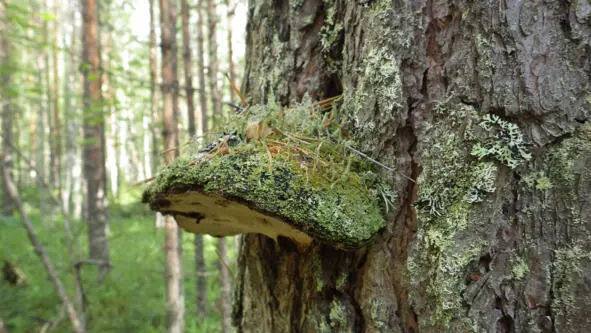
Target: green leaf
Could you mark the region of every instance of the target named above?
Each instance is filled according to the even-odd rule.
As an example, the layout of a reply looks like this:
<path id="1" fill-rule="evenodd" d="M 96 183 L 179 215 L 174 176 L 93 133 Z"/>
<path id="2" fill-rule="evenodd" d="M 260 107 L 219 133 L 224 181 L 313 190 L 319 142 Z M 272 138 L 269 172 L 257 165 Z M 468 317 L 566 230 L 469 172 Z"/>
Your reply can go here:
<path id="1" fill-rule="evenodd" d="M 46 12 L 42 13 L 41 14 L 41 18 L 46 21 L 54 21 L 56 18 L 56 16 L 50 13 Z"/>

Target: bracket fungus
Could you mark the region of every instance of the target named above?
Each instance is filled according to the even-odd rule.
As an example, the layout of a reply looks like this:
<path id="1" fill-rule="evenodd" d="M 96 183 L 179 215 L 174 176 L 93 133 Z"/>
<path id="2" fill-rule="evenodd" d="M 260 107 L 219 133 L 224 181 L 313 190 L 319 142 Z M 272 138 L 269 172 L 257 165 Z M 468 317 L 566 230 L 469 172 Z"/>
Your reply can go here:
<path id="1" fill-rule="evenodd" d="M 301 246 L 306 246 L 315 241 L 343 249 L 354 249 L 366 246 L 385 225 L 384 211 L 395 198 L 380 182 L 370 163 L 346 149 L 340 143 L 323 139 L 317 135 L 313 138 L 288 134 L 288 129 L 268 120 L 278 117 L 256 117 L 257 134 L 253 135 L 252 116 L 242 132 L 225 136 L 196 155 L 180 157 L 159 173 L 144 192 L 143 201 L 149 204 L 152 209 L 174 217 L 181 228 L 188 232 L 218 236 L 229 236 L 244 233 L 258 233 L 276 239 L 280 236 L 288 238 Z"/>

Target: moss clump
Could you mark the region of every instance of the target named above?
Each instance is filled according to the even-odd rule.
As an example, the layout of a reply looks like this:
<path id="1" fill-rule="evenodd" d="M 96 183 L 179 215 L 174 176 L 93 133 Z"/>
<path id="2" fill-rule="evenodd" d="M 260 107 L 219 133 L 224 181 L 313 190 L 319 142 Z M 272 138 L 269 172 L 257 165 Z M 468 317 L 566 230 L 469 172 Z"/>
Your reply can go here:
<path id="1" fill-rule="evenodd" d="M 159 193 L 184 191 L 188 189 L 199 189 L 205 192 L 245 201 L 257 209 L 280 217 L 320 241 L 347 248 L 357 248 L 367 243 L 385 224 L 378 198 L 359 184 L 344 182 L 331 183 L 328 179 L 321 177 L 310 178 L 296 160 L 282 155 L 277 155 L 269 161 L 269 155 L 252 144 L 245 144 L 235 148 L 228 154 L 203 161 L 201 165 L 189 165 L 191 158 L 180 158 L 167 168 L 163 170 L 145 192 L 144 202 L 153 202 Z"/>

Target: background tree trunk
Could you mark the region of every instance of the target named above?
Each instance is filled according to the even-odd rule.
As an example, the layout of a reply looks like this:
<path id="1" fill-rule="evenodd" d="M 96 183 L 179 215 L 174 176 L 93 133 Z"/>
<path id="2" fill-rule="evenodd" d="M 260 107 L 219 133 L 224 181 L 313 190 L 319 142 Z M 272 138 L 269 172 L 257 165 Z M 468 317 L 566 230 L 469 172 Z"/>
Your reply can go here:
<path id="1" fill-rule="evenodd" d="M 151 128 L 152 135 L 151 168 L 155 174 L 158 169 L 161 156 L 159 155 L 160 135 L 159 130 L 162 126 L 159 114 L 159 103 L 157 97 L 157 52 L 157 43 L 155 27 L 156 23 L 156 7 L 154 4 L 154 0 L 149 0 L 150 16 L 149 47 L 149 61 L 150 83 Z M 164 227 L 164 217 L 158 211 L 155 215 L 155 225 L 158 229 Z"/>
<path id="2" fill-rule="evenodd" d="M 192 78 L 192 61 L 190 40 L 191 41 L 189 29 L 190 17 L 190 12 L 187 0 L 181 0 L 182 33 L 183 37 L 183 60 L 185 80 L 185 89 L 187 105 L 188 125 L 188 129 L 189 137 L 192 138 L 196 135 L 195 110 L 194 103 L 194 92 Z"/>
<path id="3" fill-rule="evenodd" d="M 236 67 L 234 62 L 233 39 L 233 18 L 235 14 L 236 4 L 234 0 L 225 0 L 226 8 L 226 18 L 227 42 L 227 50 L 228 72 L 229 80 L 238 86 L 238 82 L 236 82 Z M 234 103 L 234 93 L 229 85 L 229 97 L 230 103 Z M 238 97 L 236 95 L 236 100 Z"/>
<path id="4" fill-rule="evenodd" d="M 84 113 L 84 137 L 85 141 L 83 158 L 84 174 L 86 181 L 86 217 L 88 222 L 89 252 L 90 258 L 104 262 L 99 267 L 99 279 L 103 278 L 109 269 L 108 211 L 106 185 L 104 116 L 101 95 L 101 82 L 98 28 L 98 8 L 95 0 L 84 0 L 82 8 L 83 27 L 82 32 L 82 70 L 84 78 L 84 93 L 83 97 Z"/>
<path id="5" fill-rule="evenodd" d="M 2 140 L 2 149 L 6 162 L 4 166 L 6 172 L 12 180 L 13 176 L 13 156 L 12 152 L 13 138 L 13 126 L 12 122 L 13 116 L 13 106 L 11 102 L 12 98 L 11 83 L 11 60 L 9 47 L 10 47 L 6 34 L 2 33 L 0 36 L 0 66 L 4 69 L 2 73 L 0 81 L 2 85 L 0 111 L 2 115 L 0 119 L 2 126 L 2 135 L 0 139 Z M 2 183 L 2 207 L 1 212 L 3 216 L 12 216 L 15 205 L 10 196 L 6 184 Z M 8 27 L 6 15 L 6 9 L 4 3 L 0 1 L 0 31 L 8 31 Z"/>
<path id="6" fill-rule="evenodd" d="M 197 59 L 198 81 L 199 106 L 200 110 L 199 115 L 199 123 L 200 133 L 203 135 L 208 132 L 208 111 L 206 91 L 204 56 L 205 49 L 204 46 L 204 25 L 205 19 L 204 10 L 205 0 L 198 0 L 197 5 L 198 18 L 197 27 Z M 206 266 L 203 249 L 203 235 L 194 235 L 195 264 L 196 272 L 196 313 L 198 317 L 203 318 L 207 315 L 207 292 L 206 275 L 207 271 Z"/>
<path id="7" fill-rule="evenodd" d="M 266 0 L 250 2 L 244 89 L 252 103 L 264 103 L 271 90 L 282 106 L 299 101 L 306 93 L 316 99 L 344 93 L 344 101 L 337 114 L 350 129 L 356 146 L 396 169 L 397 173 L 382 173 L 397 194 L 397 208 L 389 213 L 389 225 L 369 248 L 347 253 L 317 243 L 303 252 L 287 240 L 274 241 L 258 234 L 245 236 L 240 258 L 233 317 L 239 332 L 590 332 L 589 312 L 591 284 L 585 279 L 591 272 L 591 249 L 588 222 L 591 218 L 591 143 L 589 90 L 591 11 L 585 2 L 557 2 L 377 1 L 366 2 L 313 0 L 296 3 Z"/>
<path id="8" fill-rule="evenodd" d="M 220 303 L 221 329 L 221 333 L 227 333 L 232 332 L 231 317 L 231 281 L 228 258 L 226 237 L 222 237 L 218 239 L 217 250 L 219 258 L 218 265 L 220 273 Z"/>
<path id="9" fill-rule="evenodd" d="M 61 128 L 60 103 L 59 88 L 60 88 L 58 60 L 59 60 L 59 48 L 58 41 L 59 31 L 58 27 L 59 17 L 57 0 L 52 1 L 52 11 L 56 18 L 51 24 L 52 54 L 52 80 L 53 84 L 51 86 L 52 106 L 52 110 L 51 139 L 52 150 L 51 164 L 51 172 L 53 175 L 53 182 L 52 186 L 61 199 L 61 185 L 62 181 L 61 176 L 62 175 L 61 170 L 62 146 L 61 142 L 62 138 Z"/>
<path id="10" fill-rule="evenodd" d="M 166 166 L 178 155 L 178 149 L 171 149 L 179 146 L 178 131 L 178 95 L 177 60 L 176 30 L 177 14 L 176 0 L 160 0 L 161 45 L 162 65 L 163 128 L 164 150 L 168 152 L 164 156 Z M 169 333 L 180 333 L 184 331 L 184 297 L 182 267 L 182 234 L 173 217 L 167 216 L 165 220 L 165 250 L 166 262 L 165 273 L 167 296 L 167 329 Z"/>
<path id="11" fill-rule="evenodd" d="M 209 91 L 213 116 L 214 127 L 219 125 L 222 119 L 221 91 L 220 91 L 217 78 L 218 78 L 218 70 L 217 31 L 217 21 L 218 19 L 216 9 L 216 2 L 213 0 L 207 0 L 207 18 L 208 28 L 207 32 L 208 60 L 208 66 L 207 70 L 209 83 Z"/>

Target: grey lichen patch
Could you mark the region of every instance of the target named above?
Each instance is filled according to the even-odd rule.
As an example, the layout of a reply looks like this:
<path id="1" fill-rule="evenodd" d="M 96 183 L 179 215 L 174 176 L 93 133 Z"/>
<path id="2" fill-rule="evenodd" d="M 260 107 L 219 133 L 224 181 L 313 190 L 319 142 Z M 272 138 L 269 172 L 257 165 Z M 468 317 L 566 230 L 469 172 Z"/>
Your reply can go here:
<path id="1" fill-rule="evenodd" d="M 335 20 L 336 11 L 337 9 L 334 0 L 323 0 L 326 12 L 324 25 L 322 27 L 320 32 L 321 36 L 320 42 L 322 47 L 322 53 L 329 53 L 333 46 L 336 41 L 339 40 L 341 34 L 343 30 L 343 25 Z"/>
<path id="2" fill-rule="evenodd" d="M 521 134 L 516 126 L 495 116 L 481 113 L 468 105 L 443 101 L 436 108 L 436 119 L 428 127 L 418 148 L 421 152 L 420 161 L 422 171 L 418 180 L 420 186 L 416 206 L 419 225 L 409 257 L 408 266 L 411 284 L 410 296 L 415 308 L 425 315 L 420 318 L 420 326 L 444 328 L 453 320 L 456 324 L 463 322 L 466 305 L 461 295 L 466 287 L 466 277 L 471 276 L 470 269 L 472 262 L 476 261 L 487 251 L 489 244 L 485 236 L 479 237 L 479 232 L 488 221 L 482 218 L 481 203 L 486 201 L 488 196 L 497 190 L 495 185 L 499 170 L 504 165 L 513 168 L 527 161 L 528 157 Z M 487 154 L 474 154 L 475 147 L 486 149 Z"/>
<path id="3" fill-rule="evenodd" d="M 577 309 L 577 304 L 584 303 L 577 300 L 578 297 L 589 297 L 589 295 L 580 295 L 576 293 L 576 284 L 582 282 L 583 276 L 583 263 L 589 264 L 591 257 L 591 252 L 587 251 L 579 244 L 574 244 L 556 250 L 552 270 L 552 288 L 554 295 L 552 302 L 552 310 L 556 317 L 564 324 L 568 325 L 573 318 L 571 314 L 582 309 Z"/>
<path id="4" fill-rule="evenodd" d="M 390 1 L 377 1 L 372 3 L 368 13 L 363 20 L 365 45 L 358 51 L 363 62 L 360 66 L 350 69 L 358 72 L 358 80 L 354 87 L 345 87 L 344 100 L 344 116 L 354 127 L 359 141 L 365 145 L 364 149 L 374 148 L 380 137 L 393 127 L 391 125 L 403 117 L 404 107 L 403 89 L 399 61 L 395 52 L 399 46 L 407 43 L 403 40 L 408 37 L 400 35 L 401 31 L 392 26 L 392 22 L 395 15 Z"/>
<path id="5" fill-rule="evenodd" d="M 180 158 L 167 168 L 163 170 L 145 192 L 144 201 L 150 203 L 153 209 L 180 215 L 188 215 L 186 211 L 178 212 L 172 211 L 170 206 L 161 204 L 167 193 L 177 193 L 192 190 L 244 203 L 255 210 L 277 218 L 321 242 L 344 248 L 358 248 L 368 243 L 385 224 L 378 197 L 363 189 L 362 185 L 349 182 L 333 182 L 322 177 L 310 177 L 302 166 L 291 159 L 278 155 L 270 160 L 269 154 L 250 144 L 245 144 L 235 148 L 228 154 L 205 161 L 200 166 L 188 165 L 192 159 Z M 207 216 L 208 212 L 201 209 L 201 201 L 197 200 L 190 213 L 196 213 Z M 290 233 L 284 236 L 294 239 Z M 222 231 L 218 236 L 224 236 Z"/>
<path id="6" fill-rule="evenodd" d="M 581 321 L 581 316 L 586 315 L 591 304 L 586 278 L 591 271 L 591 248 L 589 244 L 591 237 L 586 217 L 589 213 L 589 194 L 591 190 L 591 124 L 587 123 L 581 126 L 577 132 L 560 142 L 544 160 L 545 171 L 535 174 L 537 179 L 549 179 L 534 182 L 548 188 L 547 183 L 553 184 L 550 191 L 556 203 L 552 206 L 547 208 L 551 214 L 557 214 L 564 220 L 561 224 L 568 228 L 568 235 L 557 235 L 559 245 L 554 251 L 553 263 L 549 275 L 553 297 L 551 305 L 557 329 L 566 328 L 576 331 L 588 331 L 589 326 L 585 321 Z"/>
<path id="7" fill-rule="evenodd" d="M 531 155 L 526 146 L 522 132 L 516 124 L 504 120 L 496 115 L 487 114 L 483 116 L 479 126 L 485 130 L 488 135 L 484 140 L 482 139 L 474 144 L 472 148 L 471 154 L 481 159 L 485 157 L 491 157 L 508 166 L 513 169 L 517 168 L 518 166 L 531 159 Z"/>
<path id="8" fill-rule="evenodd" d="M 340 301 L 335 299 L 330 303 L 329 310 L 329 323 L 332 329 L 338 328 L 340 332 L 353 332 L 354 328 L 349 324 L 349 318 L 353 318 L 354 315 L 347 306 Z"/>
<path id="9" fill-rule="evenodd" d="M 524 258 L 514 255 L 510 258 L 511 269 L 512 275 L 514 279 L 519 281 L 520 280 L 524 279 L 529 273 L 529 267 L 527 263 Z"/>

